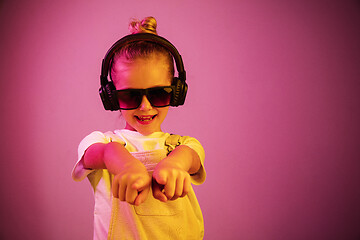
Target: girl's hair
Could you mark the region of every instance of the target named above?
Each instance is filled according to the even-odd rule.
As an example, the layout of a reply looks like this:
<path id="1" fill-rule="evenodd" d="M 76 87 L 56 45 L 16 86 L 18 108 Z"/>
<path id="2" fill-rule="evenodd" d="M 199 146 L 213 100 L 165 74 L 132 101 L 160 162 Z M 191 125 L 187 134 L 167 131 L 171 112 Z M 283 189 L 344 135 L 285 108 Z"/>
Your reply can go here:
<path id="1" fill-rule="evenodd" d="M 124 57 L 127 61 L 132 61 L 139 57 L 144 58 L 148 57 L 152 54 L 156 53 L 161 54 L 167 57 L 169 65 L 169 70 L 170 76 L 174 77 L 174 65 L 173 58 L 170 52 L 168 52 L 165 48 L 158 44 L 144 41 L 139 41 L 131 43 L 125 45 L 114 54 L 111 65 L 116 62 L 120 57 Z M 147 17 L 140 21 L 135 19 L 130 22 L 129 26 L 129 30 L 131 34 L 144 33 L 149 33 L 157 35 L 157 30 L 156 32 L 157 24 L 155 17 Z M 111 72 L 113 71 L 111 66 Z"/>
<path id="2" fill-rule="evenodd" d="M 131 34 L 142 33 L 151 33 L 157 35 L 157 30 L 156 32 L 157 24 L 156 19 L 153 17 L 147 17 L 140 21 L 136 19 L 132 19 L 132 20 L 129 25 L 129 30 Z"/>

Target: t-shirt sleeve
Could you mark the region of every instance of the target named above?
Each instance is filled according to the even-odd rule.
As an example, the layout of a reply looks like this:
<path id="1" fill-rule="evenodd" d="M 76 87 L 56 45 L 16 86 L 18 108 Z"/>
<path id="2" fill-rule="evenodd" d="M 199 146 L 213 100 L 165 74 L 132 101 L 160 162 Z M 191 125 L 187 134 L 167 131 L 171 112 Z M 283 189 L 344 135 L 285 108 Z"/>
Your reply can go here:
<path id="1" fill-rule="evenodd" d="M 186 137 L 182 137 L 181 142 L 182 145 L 185 145 L 189 147 L 195 151 L 198 155 L 200 159 L 201 165 L 201 166 L 197 173 L 191 175 L 192 183 L 196 185 L 200 185 L 201 184 L 205 181 L 206 177 L 206 172 L 204 167 L 205 153 L 204 149 L 201 144 L 198 140 L 192 137 L 190 137 L 184 136 Z"/>
<path id="2" fill-rule="evenodd" d="M 99 131 L 94 131 L 83 139 L 80 143 L 78 147 L 78 160 L 74 167 L 72 171 L 72 178 L 76 181 L 80 181 L 82 180 L 92 172 L 96 170 L 92 169 L 88 169 L 84 167 L 83 158 L 83 156 L 86 150 L 92 145 L 96 143 L 108 143 L 112 141 L 122 142 L 123 143 L 122 139 L 120 139 L 110 132 L 106 133 L 105 134 Z"/>

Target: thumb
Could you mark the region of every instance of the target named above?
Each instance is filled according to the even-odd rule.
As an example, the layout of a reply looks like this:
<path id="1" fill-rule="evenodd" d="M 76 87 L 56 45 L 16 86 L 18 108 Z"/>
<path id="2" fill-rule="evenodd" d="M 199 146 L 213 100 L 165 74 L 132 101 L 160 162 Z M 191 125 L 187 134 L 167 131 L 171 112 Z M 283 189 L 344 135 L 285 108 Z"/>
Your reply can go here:
<path id="1" fill-rule="evenodd" d="M 134 204 L 137 206 L 138 206 L 146 200 L 150 190 L 150 187 L 147 187 L 145 188 L 140 192 L 139 193 L 135 200 Z"/>
<path id="2" fill-rule="evenodd" d="M 145 189 L 148 185 L 143 179 L 139 178 L 138 180 L 133 183 L 131 187 L 132 187 L 132 189 L 139 191 L 141 191 Z"/>
<path id="3" fill-rule="evenodd" d="M 161 185 L 154 180 L 153 179 L 152 186 L 153 196 L 154 198 L 159 200 L 163 202 L 167 202 L 167 200 L 168 200 L 166 196 L 163 192 L 164 187 L 165 186 Z"/>
<path id="4" fill-rule="evenodd" d="M 165 174 L 163 173 L 156 173 L 158 174 L 153 174 L 153 177 L 156 182 L 161 185 L 166 185 L 167 181 L 167 178 Z"/>

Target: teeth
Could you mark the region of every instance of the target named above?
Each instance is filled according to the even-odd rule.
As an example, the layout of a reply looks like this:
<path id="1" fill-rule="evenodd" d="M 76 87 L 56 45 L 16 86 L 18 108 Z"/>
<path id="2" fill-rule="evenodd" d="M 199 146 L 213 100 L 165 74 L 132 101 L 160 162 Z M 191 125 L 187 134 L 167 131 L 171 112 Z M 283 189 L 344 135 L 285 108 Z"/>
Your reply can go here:
<path id="1" fill-rule="evenodd" d="M 156 116 L 148 116 L 144 117 L 136 116 L 140 121 L 150 121 Z"/>

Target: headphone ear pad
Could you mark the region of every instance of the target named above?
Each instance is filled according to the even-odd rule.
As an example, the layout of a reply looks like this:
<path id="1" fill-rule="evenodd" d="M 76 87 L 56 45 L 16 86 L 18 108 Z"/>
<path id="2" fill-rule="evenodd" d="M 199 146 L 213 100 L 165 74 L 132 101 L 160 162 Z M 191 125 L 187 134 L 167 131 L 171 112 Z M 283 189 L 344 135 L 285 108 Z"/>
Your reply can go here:
<path id="1" fill-rule="evenodd" d="M 113 91 L 117 89 L 115 88 L 114 84 L 112 82 L 108 82 L 106 85 L 102 85 L 99 90 L 99 93 L 104 106 L 105 110 L 109 110 L 114 111 L 119 110 L 119 107 L 117 99 L 114 95 L 113 97 Z"/>
<path id="2" fill-rule="evenodd" d="M 173 85 L 175 88 L 174 94 L 173 95 L 172 100 L 170 105 L 173 106 L 177 106 L 182 105 L 184 104 L 187 92 L 188 86 L 185 81 L 175 77 L 173 81 Z"/>

